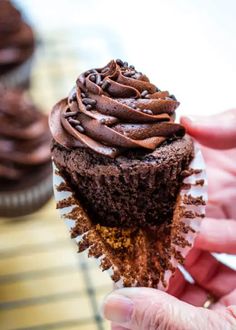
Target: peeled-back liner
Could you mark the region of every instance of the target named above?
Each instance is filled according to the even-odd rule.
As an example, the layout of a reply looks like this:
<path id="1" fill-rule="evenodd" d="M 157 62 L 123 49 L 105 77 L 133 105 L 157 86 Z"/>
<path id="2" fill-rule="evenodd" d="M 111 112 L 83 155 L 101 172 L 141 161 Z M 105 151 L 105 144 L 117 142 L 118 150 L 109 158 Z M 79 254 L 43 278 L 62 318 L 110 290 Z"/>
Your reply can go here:
<path id="1" fill-rule="evenodd" d="M 178 265 L 182 265 L 187 254 L 193 245 L 194 239 L 199 229 L 201 221 L 205 215 L 205 208 L 207 197 L 207 185 L 204 161 L 200 150 L 195 142 L 195 155 L 189 166 L 189 168 L 182 173 L 184 177 L 183 183 L 178 196 L 171 224 L 164 223 L 158 226 L 150 228 L 123 228 L 102 226 L 98 224 L 94 224 L 89 217 L 80 202 L 74 195 L 70 188 L 54 164 L 54 192 L 57 203 L 57 207 L 70 231 L 72 239 L 73 237 L 78 245 L 78 251 L 87 253 L 89 257 L 94 257 L 99 261 L 101 269 L 108 271 L 111 277 L 116 284 L 116 287 L 131 286 L 140 286 L 151 287 L 166 290 L 171 276 L 174 272 Z"/>

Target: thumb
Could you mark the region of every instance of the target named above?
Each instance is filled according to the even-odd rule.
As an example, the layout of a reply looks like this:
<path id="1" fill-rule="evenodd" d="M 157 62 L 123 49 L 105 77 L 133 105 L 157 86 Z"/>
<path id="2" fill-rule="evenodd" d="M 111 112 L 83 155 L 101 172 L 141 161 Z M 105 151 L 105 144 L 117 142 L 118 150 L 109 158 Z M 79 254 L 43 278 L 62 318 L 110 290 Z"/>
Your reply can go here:
<path id="1" fill-rule="evenodd" d="M 208 147 L 216 149 L 228 149 L 236 147 L 236 108 L 222 113 L 211 116 L 201 117 L 200 116 L 182 117 L 180 121 L 185 127 L 188 133 L 192 136 L 202 144 Z"/>
<path id="2" fill-rule="evenodd" d="M 117 329 L 144 330 L 165 330 L 169 329 L 176 330 L 193 330 L 206 329 L 210 330 L 221 329 L 233 329 L 236 323 L 232 313 L 228 312 L 217 312 L 202 308 L 198 308 L 181 301 L 176 298 L 158 290 L 146 288 L 124 288 L 111 293 L 105 300 L 103 308 L 103 313 L 106 318 L 122 327 Z"/>

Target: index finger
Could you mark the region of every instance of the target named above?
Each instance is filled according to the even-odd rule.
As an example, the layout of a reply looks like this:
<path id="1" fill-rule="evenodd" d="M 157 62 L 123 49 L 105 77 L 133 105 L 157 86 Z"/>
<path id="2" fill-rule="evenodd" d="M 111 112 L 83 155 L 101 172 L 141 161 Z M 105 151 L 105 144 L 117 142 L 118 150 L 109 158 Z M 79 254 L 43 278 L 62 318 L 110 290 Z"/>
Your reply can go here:
<path id="1" fill-rule="evenodd" d="M 207 251 L 204 251 L 193 248 L 188 254 L 184 264 L 185 269 L 187 270 L 197 284 L 217 297 L 221 297 L 227 294 L 233 290 L 236 286 L 236 272 L 232 269 L 228 267 L 220 262 Z"/>
<path id="2" fill-rule="evenodd" d="M 200 117 L 182 117 L 180 121 L 185 127 L 188 133 L 199 141 L 203 145 L 216 149 L 228 149 L 236 147 L 236 109 L 232 109 L 212 116 Z"/>
<path id="3" fill-rule="evenodd" d="M 206 218 L 201 222 L 200 232 L 196 238 L 194 245 L 197 248 L 211 252 L 228 253 L 232 254 L 236 253 L 236 220 L 218 219 Z"/>

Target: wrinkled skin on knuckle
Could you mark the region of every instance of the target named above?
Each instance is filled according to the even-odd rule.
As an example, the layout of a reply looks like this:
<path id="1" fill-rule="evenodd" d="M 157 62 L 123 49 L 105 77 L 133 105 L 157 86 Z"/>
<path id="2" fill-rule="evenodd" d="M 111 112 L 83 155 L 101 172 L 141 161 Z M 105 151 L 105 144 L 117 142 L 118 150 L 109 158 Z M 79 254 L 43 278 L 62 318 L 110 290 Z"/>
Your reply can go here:
<path id="1" fill-rule="evenodd" d="M 232 326 L 232 323 L 230 322 L 228 317 L 226 317 L 225 311 L 222 313 L 217 312 L 209 310 L 203 309 L 202 312 L 202 317 L 199 318 L 198 323 L 197 325 L 196 323 L 196 330 L 200 330 L 207 327 L 208 330 L 236 330 L 236 327 Z"/>
<path id="2" fill-rule="evenodd" d="M 184 330 L 178 326 L 174 327 L 173 326 L 171 314 L 173 317 L 174 311 L 173 307 L 170 304 L 166 305 L 155 302 L 156 303 L 150 303 L 142 313 L 141 315 L 136 315 L 136 324 L 140 324 L 140 330 Z M 137 322 L 139 319 L 139 323 Z"/>
<path id="3" fill-rule="evenodd" d="M 226 321 L 227 321 L 229 325 L 227 329 L 228 330 L 228 329 L 232 330 L 236 330 L 236 306 L 227 306 L 223 316 Z M 222 317 L 222 313 L 217 312 L 221 315 L 219 316 Z"/>
<path id="4" fill-rule="evenodd" d="M 211 310 L 202 309 L 201 312 L 196 310 L 195 307 L 189 309 L 185 311 L 181 311 L 177 308 L 171 304 L 161 304 L 154 302 L 156 303 L 150 303 L 142 312 L 142 314 L 136 312 L 134 316 L 135 323 L 138 330 L 201 330 L 205 329 L 210 330 L 236 330 L 236 318 L 232 315 L 231 310 L 222 312 L 222 313 L 210 311 Z"/>

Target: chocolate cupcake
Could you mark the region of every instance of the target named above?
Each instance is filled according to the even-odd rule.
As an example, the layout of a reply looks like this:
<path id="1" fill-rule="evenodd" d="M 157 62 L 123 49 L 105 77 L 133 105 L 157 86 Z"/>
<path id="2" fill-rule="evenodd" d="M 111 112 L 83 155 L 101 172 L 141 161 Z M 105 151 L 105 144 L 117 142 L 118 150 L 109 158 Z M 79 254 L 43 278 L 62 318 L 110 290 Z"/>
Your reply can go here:
<path id="1" fill-rule="evenodd" d="M 7 216 L 11 217 L 24 215 L 35 211 L 47 202 L 52 194 L 52 172 L 50 158 L 50 140 L 51 136 L 47 124 L 47 116 L 38 111 L 29 99 L 20 91 L 14 90 L 10 91 L 0 88 L 0 190 L 0 216 Z"/>
<path id="2" fill-rule="evenodd" d="M 202 160 L 191 139 L 186 134 L 183 126 L 174 122 L 175 111 L 179 104 L 175 97 L 166 91 L 160 91 L 147 77 L 125 62 L 118 60 L 111 62 L 103 68 L 90 70 L 80 75 L 68 98 L 64 99 L 55 105 L 50 116 L 50 127 L 54 139 L 52 149 L 53 160 L 56 167 L 55 183 L 57 187 L 56 197 L 63 214 L 69 221 L 72 237 L 77 239 L 80 251 L 88 250 L 89 256 L 100 258 L 102 269 L 110 269 L 114 280 L 128 286 L 133 285 L 157 287 L 166 287 L 170 275 L 178 263 L 182 263 L 193 238 L 196 228 L 193 228 L 204 215 L 205 195 L 202 188 L 205 184 Z M 73 208 L 65 213 L 63 209 L 70 206 Z M 59 194 L 67 190 L 67 196 Z"/>
<path id="3" fill-rule="evenodd" d="M 29 83 L 29 78 L 31 67 L 32 57 L 35 46 L 35 42 L 33 32 L 31 28 L 22 18 L 21 14 L 9 0 L 1 0 L 0 3 L 0 82 L 7 87 L 26 87 Z"/>

